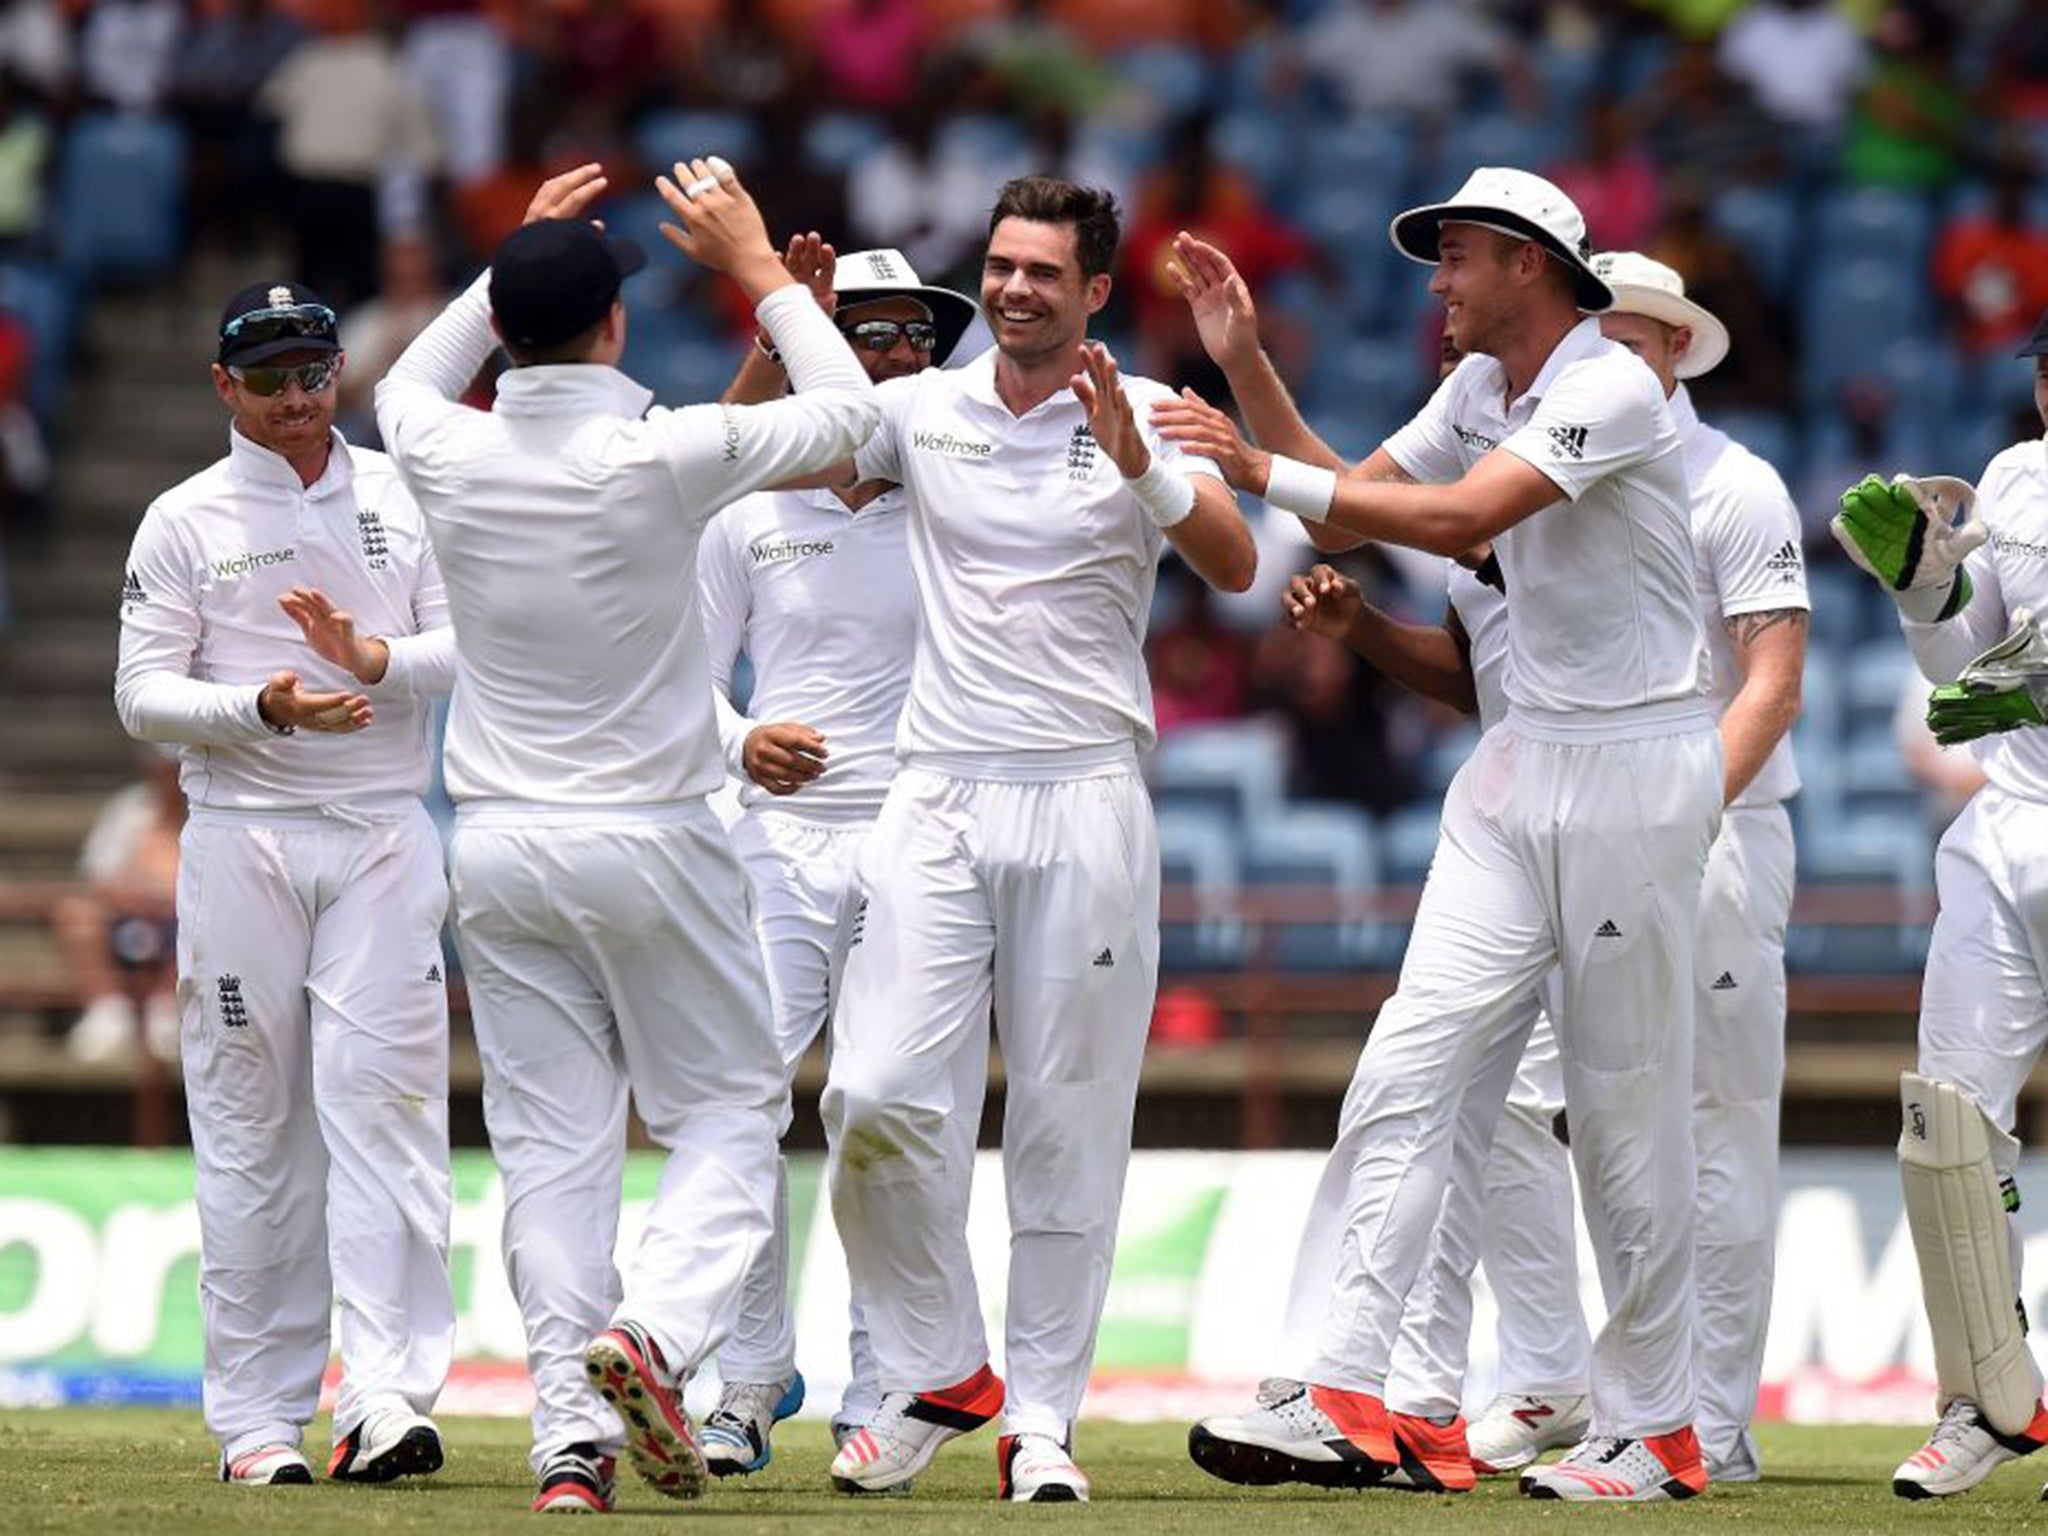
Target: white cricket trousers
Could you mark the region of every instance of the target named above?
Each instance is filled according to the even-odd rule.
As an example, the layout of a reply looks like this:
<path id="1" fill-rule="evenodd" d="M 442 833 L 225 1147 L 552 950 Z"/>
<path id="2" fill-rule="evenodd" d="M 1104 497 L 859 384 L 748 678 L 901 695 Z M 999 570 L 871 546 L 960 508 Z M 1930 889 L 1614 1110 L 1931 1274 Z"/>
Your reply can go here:
<path id="1" fill-rule="evenodd" d="M 582 1357 L 592 1337 L 618 1318 L 630 1318 L 653 1334 L 672 1368 L 688 1373 L 715 1350 L 733 1322 L 743 1277 L 770 1239 L 782 1081 L 746 882 L 725 831 L 701 800 L 656 809 L 578 808 L 498 802 L 460 810 L 451 854 L 457 927 L 483 1069 L 485 1119 L 505 1189 L 504 1259 L 525 1328 L 536 1397 L 534 1467 L 568 1443 L 621 1444 L 620 1420 L 587 1383 Z M 629 1094 L 650 1139 L 669 1156 L 623 1285 L 615 1263 Z"/>
<path id="2" fill-rule="evenodd" d="M 1068 1437 L 1088 1380 L 1111 1264 L 1129 1151 L 1136 1086 L 1154 1000 L 1158 952 L 1158 847 L 1150 802 L 1129 749 L 1038 764 L 922 760 L 901 770 L 857 865 L 863 905 L 844 978 L 824 1104 L 835 1215 L 867 1317 L 884 1392 L 946 1387 L 977 1371 L 990 1356 L 965 1233 L 973 1162 L 960 1148 L 979 1118 L 992 1004 L 1008 1082 L 1002 1147 L 1012 1240 L 1006 1319 L 1006 1432 Z"/>
<path id="3" fill-rule="evenodd" d="M 1719 819 L 1720 746 L 1704 710 L 1637 711 L 1590 731 L 1577 719 L 1536 721 L 1519 712 L 1485 736 L 1453 782 L 1397 992 L 1382 1009 L 1360 1059 L 1302 1245 L 1291 1292 L 1289 1338 L 1315 1340 L 1299 1375 L 1324 1386 L 1383 1395 L 1407 1297 L 1426 1264 L 1443 1206 L 1460 1120 L 1487 1143 L 1535 1018 L 1530 999 L 1552 966 L 1560 968 L 1557 1027 L 1582 1192 L 1610 1231 L 1616 1272 L 1608 1321 L 1593 1349 L 1594 1432 L 1632 1437 L 1662 1434 L 1692 1423 L 1695 1407 L 1691 1320 L 1694 1176 L 1689 1105 L 1692 1062 L 1694 933 L 1701 880 Z"/>
<path id="4" fill-rule="evenodd" d="M 1936 855 L 1937 912 L 1924 979 L 1919 1024 L 1918 1071 L 1957 1085 L 2008 1135 L 2014 1131 L 2017 1099 L 2048 1038 L 2048 803 L 2017 796 L 1993 784 L 1979 790 L 1942 837 Z M 1993 1158 L 2001 1177 L 2013 1177 L 2017 1166 L 2016 1143 L 1994 1138 Z M 2011 1228 L 2013 1273 L 2019 1279 L 2023 1246 L 2016 1224 Z"/>
<path id="5" fill-rule="evenodd" d="M 203 1397 L 206 1422 L 228 1460 L 265 1443 L 297 1444 L 317 1409 L 337 1303 L 342 1381 L 332 1428 L 339 1444 L 374 1407 L 431 1410 L 452 1362 L 455 1322 L 447 1259 L 451 1197 L 447 1127 L 447 1006 L 439 935 L 448 904 L 440 843 L 433 823 L 415 799 L 377 820 L 306 813 L 244 814 L 194 810 L 182 834 L 177 903 L 181 1046 L 202 1238 L 199 1282 L 206 1351 Z"/>

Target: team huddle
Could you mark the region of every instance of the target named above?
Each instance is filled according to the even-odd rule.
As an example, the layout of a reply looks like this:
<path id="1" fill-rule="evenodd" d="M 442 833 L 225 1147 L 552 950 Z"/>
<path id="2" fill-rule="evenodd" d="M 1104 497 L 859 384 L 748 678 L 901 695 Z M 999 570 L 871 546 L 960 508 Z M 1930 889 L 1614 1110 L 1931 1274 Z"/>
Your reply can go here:
<path id="1" fill-rule="evenodd" d="M 1225 252 L 1184 233 L 1171 269 L 1244 425 L 1189 392 L 1125 375 L 1087 328 L 1108 299 L 1118 214 L 1107 193 L 1039 176 L 1007 182 L 994 201 L 978 299 L 924 282 L 897 251 L 839 254 L 813 234 L 778 252 L 732 167 L 711 156 L 659 178 L 668 241 L 745 292 L 759 333 L 722 401 L 665 409 L 619 369 L 629 323 L 621 286 L 648 254 L 587 219 L 608 184 L 596 165 L 549 180 L 485 273 L 419 336 L 376 388 L 381 454 L 335 434 L 336 316 L 296 283 L 245 288 L 222 314 L 213 384 L 232 417 L 229 455 L 155 501 L 138 528 L 123 597 L 117 705 L 135 736 L 184 744 L 178 993 L 201 1225 L 206 1417 L 230 1483 L 310 1483 L 302 1448 L 339 1318 L 332 1478 L 381 1482 L 443 1465 L 432 1408 L 454 1356 L 442 923 L 452 908 L 505 1204 L 503 1248 L 533 1377 L 536 1511 L 610 1511 L 618 1456 L 673 1498 L 768 1465 L 774 1426 L 804 1404 L 790 1297 L 786 1131 L 798 1061 L 825 1040 L 829 1200 L 849 1266 L 851 1380 L 833 1415 L 832 1486 L 850 1495 L 906 1493 L 945 1442 L 998 1419 L 998 1496 L 1023 1503 L 1089 1499 L 1073 1443 L 1109 1279 L 1158 964 L 1159 851 L 1139 758 L 1156 740 L 1142 641 L 1165 545 L 1214 588 L 1246 590 L 1258 559 L 1239 493 L 1300 520 L 1320 550 L 1393 542 L 1448 557 L 1446 622 L 1397 622 L 1327 564 L 1291 579 L 1284 614 L 1485 727 L 1452 787 L 1397 988 L 1367 1038 L 1295 1261 L 1282 1354 L 1251 1407 L 1193 1426 L 1190 1457 L 1225 1482 L 1458 1491 L 1509 1473 L 1531 1497 L 1596 1502 L 1677 1499 L 1764 1473 L 1751 1429 L 1770 1305 L 1798 715 L 1808 607 L 1798 516 L 1776 471 L 1698 418 L 1684 384 L 1727 354 L 1728 332 L 1669 267 L 1630 252 L 1591 254 L 1578 208 L 1541 177 L 1493 168 L 1391 227 L 1446 309 L 1444 378 L 1418 415 L 1356 465 L 1315 437 L 1260 343 L 1255 300 Z M 2015 1099 L 2048 1034 L 2048 639 L 2048 451 L 2032 440 L 1995 459 L 1983 482 L 1871 477 L 1845 495 L 1836 537 L 1896 597 L 1941 736 L 1980 743 L 1989 782 L 1941 844 L 1937 920 L 1900 1152 L 1941 1383 L 1940 1425 L 1893 1479 L 1902 1496 L 1952 1495 L 2048 1439 L 2017 1283 Z M 1011 1245 L 1001 1378 L 992 1370 L 966 1222 L 993 1023 L 1007 1078 L 1002 1144 Z M 1501 1394 L 1476 1421 L 1461 1416 L 1475 1267 L 1501 1297 Z M 667 1163 L 623 1275 L 614 1264 L 629 1102 Z M 447 859 L 420 800 L 433 772 L 433 699 L 452 690 L 443 771 L 458 817 Z M 1609 1312 L 1589 1338 L 1571 1254 L 1575 1174 Z M 499 346 L 512 361 L 487 412 L 461 398 Z M 718 1406 L 693 1424 L 683 1388 L 715 1364 Z M 2048 316 L 2027 351 L 2048 421 Z M 730 827 L 709 802 L 730 779 L 741 791 Z M 994 346 L 953 357 L 978 314 Z"/>

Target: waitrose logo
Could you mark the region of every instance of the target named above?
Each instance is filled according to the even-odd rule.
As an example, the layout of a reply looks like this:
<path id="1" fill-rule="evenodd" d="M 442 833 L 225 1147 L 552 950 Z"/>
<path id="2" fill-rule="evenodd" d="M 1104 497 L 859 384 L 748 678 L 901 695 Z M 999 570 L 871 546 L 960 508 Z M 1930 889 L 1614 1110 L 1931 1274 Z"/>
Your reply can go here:
<path id="1" fill-rule="evenodd" d="M 943 456 L 984 461 L 994 452 L 992 443 L 962 438 L 946 432 L 914 431 L 910 442 L 915 449 Z"/>
<path id="2" fill-rule="evenodd" d="M 282 549 L 262 552 L 247 552 L 212 562 L 211 567 L 216 578 L 225 580 L 239 577 L 261 568 L 293 562 L 297 559 L 295 548 L 287 547 Z"/>

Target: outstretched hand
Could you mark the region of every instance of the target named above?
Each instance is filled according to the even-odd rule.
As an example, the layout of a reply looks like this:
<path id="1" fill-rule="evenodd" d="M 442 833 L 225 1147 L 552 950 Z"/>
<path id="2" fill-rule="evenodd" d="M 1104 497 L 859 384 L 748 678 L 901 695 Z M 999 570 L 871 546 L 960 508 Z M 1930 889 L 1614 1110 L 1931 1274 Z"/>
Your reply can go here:
<path id="1" fill-rule="evenodd" d="M 1294 629 L 1342 640 L 1364 607 L 1361 590 L 1356 582 L 1326 564 L 1316 564 L 1308 573 L 1294 575 L 1282 597 L 1283 612 Z"/>
<path id="2" fill-rule="evenodd" d="M 820 308 L 829 316 L 836 311 L 836 249 L 815 231 L 792 237 L 782 260 L 791 276 L 809 288 Z"/>
<path id="3" fill-rule="evenodd" d="M 1228 368 L 1256 356 L 1259 346 L 1257 314 L 1247 286 L 1226 253 L 1182 230 L 1176 237 L 1166 271 L 1189 306 L 1206 352 L 1217 365 Z"/>
<path id="4" fill-rule="evenodd" d="M 279 599 L 279 606 L 298 625 L 314 653 L 372 686 L 383 679 L 389 664 L 389 645 L 381 639 L 359 637 L 352 615 L 337 608 L 325 594 L 316 588 L 295 586 Z"/>
<path id="5" fill-rule="evenodd" d="M 1179 398 L 1155 402 L 1151 409 L 1151 423 L 1162 436 L 1181 445 L 1187 452 L 1213 461 L 1231 488 L 1264 496 L 1270 476 L 1271 455 L 1249 444 L 1229 417 L 1191 389 L 1183 388 Z"/>
<path id="6" fill-rule="evenodd" d="M 602 197 L 609 184 L 600 164 L 591 161 L 546 180 L 533 196 L 521 223 L 528 224 L 548 219 L 577 219 L 583 217 L 589 208 Z"/>
<path id="7" fill-rule="evenodd" d="M 675 162 L 672 176 L 659 175 L 655 187 L 676 221 L 658 226 L 664 237 L 679 250 L 710 269 L 731 274 L 744 285 L 761 291 L 749 294 L 756 299 L 793 280 L 773 251 L 762 215 L 731 165 L 718 156 Z"/>
<path id="8" fill-rule="evenodd" d="M 1151 454 L 1138 427 L 1130 402 L 1121 387 L 1120 372 L 1112 353 L 1100 342 L 1087 342 L 1081 348 L 1082 372 L 1074 376 L 1070 384 L 1088 416 L 1088 426 L 1097 442 L 1127 480 L 1143 475 L 1151 463 Z"/>
<path id="9" fill-rule="evenodd" d="M 258 695 L 258 712 L 272 726 L 287 730 L 302 729 L 324 733 L 345 734 L 365 728 L 373 719 L 373 707 L 365 696 L 338 691 L 307 691 L 297 673 L 287 670 L 274 674 Z"/>

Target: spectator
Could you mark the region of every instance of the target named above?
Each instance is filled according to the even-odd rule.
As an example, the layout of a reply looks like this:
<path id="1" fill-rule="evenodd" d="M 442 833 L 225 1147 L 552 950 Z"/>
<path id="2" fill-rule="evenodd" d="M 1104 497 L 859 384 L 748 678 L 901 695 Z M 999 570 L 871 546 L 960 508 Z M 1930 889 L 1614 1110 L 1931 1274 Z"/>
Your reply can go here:
<path id="1" fill-rule="evenodd" d="M 1178 610 L 1170 622 L 1152 631 L 1147 648 L 1157 728 L 1162 738 L 1185 725 L 1237 719 L 1245 715 L 1249 694 L 1250 645 L 1244 635 L 1217 623 L 1206 582 L 1188 579 L 1181 567 L 1171 564 L 1161 570 L 1161 583 L 1170 582 Z"/>
<path id="2" fill-rule="evenodd" d="M 1308 75 L 1325 86 L 1348 112 L 1361 115 L 1397 115 L 1441 123 L 1450 118 L 1467 100 L 1476 81 L 1501 81 L 1517 111 L 1533 111 L 1538 96 L 1531 74 L 1508 38 L 1478 6 L 1459 0 L 1335 0 L 1295 39 L 1288 72 Z"/>
<path id="3" fill-rule="evenodd" d="M 42 229 L 45 209 L 45 184 L 52 144 L 48 121 L 24 99 L 21 82 L 12 71 L 0 66 L 0 251 L 15 251 L 32 242 Z"/>
<path id="4" fill-rule="evenodd" d="M 1985 51 L 1990 61 L 1989 87 L 1994 110 L 2002 115 L 2035 124 L 2048 122 L 2048 0 L 2023 0 L 1994 28 Z"/>
<path id="5" fill-rule="evenodd" d="M 1724 72 L 1747 88 L 1763 110 L 1782 123 L 1820 133 L 1839 129 L 1867 66 L 1865 43 L 1845 11 L 1833 0 L 1759 0 L 1738 13 L 1720 39 L 1717 58 Z"/>
<path id="6" fill-rule="evenodd" d="M 1662 182 L 1656 163 L 1631 137 L 1624 114 L 1609 97 L 1596 97 L 1587 104 L 1582 121 L 1582 154 L 1555 165 L 1545 172 L 1583 212 L 1591 242 L 1599 250 L 1642 250 L 1650 243 L 1658 227 Z"/>
<path id="7" fill-rule="evenodd" d="M 1746 88 L 1722 72 L 1711 45 L 1697 41 L 1680 47 L 1670 63 L 1629 105 L 1638 140 L 1660 166 L 1678 168 L 1707 190 L 1771 179 L 1782 171 L 1782 130 L 1757 107 Z"/>
<path id="8" fill-rule="evenodd" d="M 75 51 L 62 7 L 54 0 L 0 0 L 0 67 L 6 67 L 50 104 L 62 100 L 71 89 Z"/>
<path id="9" fill-rule="evenodd" d="M 1844 175 L 1856 182 L 1933 190 L 1948 187 L 1963 170 L 1974 106 L 1952 67 L 1957 26 L 1932 0 L 1891 5 L 1873 34 L 1878 50 L 1870 75 L 1856 102 L 1843 158 Z"/>
<path id="10" fill-rule="evenodd" d="M 657 100 L 664 70 L 666 46 L 660 28 L 644 8 L 630 0 L 597 0 L 572 16 L 560 16 L 550 44 L 550 55 L 557 72 L 559 86 L 573 100 L 606 103 L 621 123 L 630 120 Z M 667 167 L 650 167 L 650 171 L 668 171 Z"/>
<path id="11" fill-rule="evenodd" d="M 189 187 L 196 229 L 241 234 L 251 210 L 266 206 L 275 188 L 273 133 L 268 120 L 258 116 L 254 105 L 267 79 L 308 36 L 299 23 L 262 0 L 233 0 L 225 7 L 206 16 L 186 35 L 174 68 L 169 99 L 187 126 L 191 158 Z"/>
<path id="12" fill-rule="evenodd" d="M 890 113 L 905 105 L 916 89 L 923 36 L 922 12 L 916 0 L 851 0 L 820 17 L 815 27 L 815 40 L 823 82 L 829 97 L 850 107 Z"/>
<path id="13" fill-rule="evenodd" d="M 145 779 L 118 792 L 103 805 L 85 841 L 78 868 L 85 889 L 60 899 L 51 910 L 53 927 L 85 1007 L 65 1038 L 68 1051 L 79 1060 L 104 1061 L 127 1055 L 141 1039 L 160 1060 L 177 1060 L 179 1017 L 175 993 L 175 902 L 179 841 L 186 814 L 175 751 L 150 751 L 144 754 Z"/>
<path id="14" fill-rule="evenodd" d="M 174 0 L 102 0 L 90 8 L 80 33 L 81 78 L 87 101 L 129 112 L 153 112 L 167 95 L 183 26 L 182 7 Z"/>
<path id="15" fill-rule="evenodd" d="M 972 27 L 962 40 L 961 55 L 982 70 L 995 94 L 1019 112 L 1029 115 L 1052 109 L 1083 117 L 1105 106 L 1118 90 L 1112 71 L 1040 0 L 1019 0 L 1007 16 Z"/>
<path id="16" fill-rule="evenodd" d="M 400 59 L 419 94 L 433 112 L 444 170 L 455 187 L 467 186 L 496 170 L 503 158 L 512 70 L 510 45 L 485 0 L 396 0 L 395 10 L 406 23 Z"/>
<path id="17" fill-rule="evenodd" d="M 1996 177 L 1990 209 L 1953 217 L 1938 237 L 1932 261 L 1932 284 L 1943 305 L 1951 339 L 1968 354 L 2007 353 L 2030 333 L 2035 319 L 2048 305 L 2048 235 L 2029 220 L 2025 204 L 2034 179 L 2026 162 L 2008 158 Z"/>
<path id="18" fill-rule="evenodd" d="M 450 297 L 440 278 L 434 244 L 422 234 L 406 233 L 386 240 L 380 258 L 380 290 L 375 298 L 352 309 L 340 326 L 339 339 L 348 360 L 339 387 L 337 424 L 350 443 L 373 448 L 381 446 L 374 413 L 374 387 L 407 346 L 444 308 Z"/>
<path id="19" fill-rule="evenodd" d="M 1794 360 L 1788 338 L 1791 334 L 1789 316 L 1765 285 L 1747 255 L 1708 221 L 1700 188 L 1681 179 L 1668 186 L 1665 228 L 1647 248 L 1648 254 L 1686 274 L 1687 293 L 1723 320 L 1731 335 L 1730 356 L 1710 373 L 1688 383 L 1700 411 L 1714 416 L 1729 411 L 1784 411 L 1793 405 Z"/>
<path id="20" fill-rule="evenodd" d="M 771 25 L 768 6 L 744 2 L 729 8 L 725 25 L 709 29 L 699 40 L 690 95 L 694 101 L 753 111 L 770 111 L 783 104 L 807 99 L 808 83 L 802 61 L 793 57 Z"/>
<path id="21" fill-rule="evenodd" d="M 948 281 L 986 236 L 987 212 L 995 185 L 987 168 L 965 154 L 941 152 L 937 137 L 946 108 L 936 89 L 921 96 L 897 119 L 895 135 L 880 150 L 862 157 L 847 175 L 845 186 L 849 224 L 855 246 L 900 249 L 916 269 L 938 282 Z"/>

